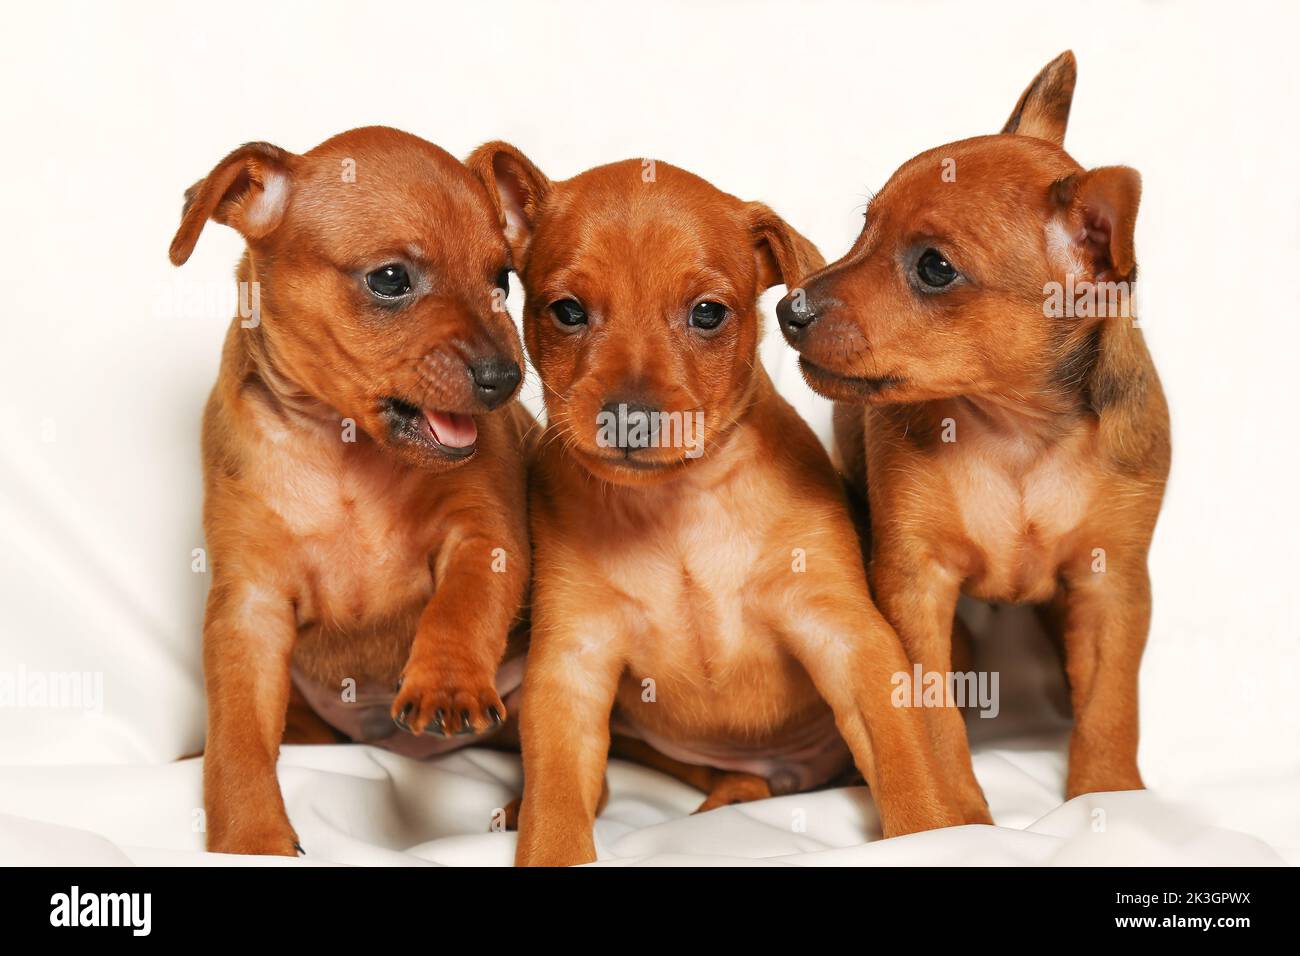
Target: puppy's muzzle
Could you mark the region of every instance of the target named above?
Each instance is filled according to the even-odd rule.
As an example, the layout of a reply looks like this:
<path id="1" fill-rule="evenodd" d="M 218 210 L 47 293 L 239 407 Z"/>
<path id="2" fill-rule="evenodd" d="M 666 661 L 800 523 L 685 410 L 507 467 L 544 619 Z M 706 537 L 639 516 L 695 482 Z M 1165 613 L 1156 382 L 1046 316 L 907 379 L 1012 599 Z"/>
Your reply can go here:
<path id="1" fill-rule="evenodd" d="M 608 437 L 607 445 L 628 453 L 639 449 L 656 447 L 660 423 L 660 410 L 637 402 L 610 401 L 601 408 L 601 424 L 610 426 L 601 432 Z"/>
<path id="2" fill-rule="evenodd" d="M 475 399 L 487 409 L 494 409 L 508 401 L 514 394 L 522 378 L 521 369 L 515 361 L 497 356 L 491 356 L 468 363 Z"/>
<path id="3" fill-rule="evenodd" d="M 787 341 L 792 345 L 797 345 L 819 318 L 817 308 L 812 299 L 797 290 L 786 295 L 778 304 L 776 310 L 779 325 Z"/>

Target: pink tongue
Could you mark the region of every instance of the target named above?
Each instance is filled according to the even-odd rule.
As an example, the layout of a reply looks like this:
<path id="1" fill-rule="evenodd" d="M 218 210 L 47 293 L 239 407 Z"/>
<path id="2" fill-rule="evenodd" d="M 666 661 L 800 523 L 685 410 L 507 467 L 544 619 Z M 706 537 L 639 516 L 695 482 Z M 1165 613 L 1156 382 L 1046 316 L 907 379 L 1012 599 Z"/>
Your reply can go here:
<path id="1" fill-rule="evenodd" d="M 435 439 L 443 445 L 452 448 L 463 448 L 474 444 L 477 437 L 477 428 L 473 417 L 467 414 L 432 411 L 426 410 L 427 419 Z"/>

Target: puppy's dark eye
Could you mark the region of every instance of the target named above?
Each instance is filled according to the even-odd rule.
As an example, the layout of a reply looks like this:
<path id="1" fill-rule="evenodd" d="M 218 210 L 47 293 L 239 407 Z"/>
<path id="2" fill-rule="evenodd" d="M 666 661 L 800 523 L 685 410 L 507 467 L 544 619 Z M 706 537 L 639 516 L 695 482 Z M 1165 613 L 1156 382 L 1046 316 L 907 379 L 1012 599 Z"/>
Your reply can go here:
<path id="1" fill-rule="evenodd" d="M 917 275 L 925 285 L 936 288 L 945 287 L 955 280 L 958 274 L 956 270 L 942 254 L 935 249 L 931 248 L 925 250 L 919 259 L 916 267 Z"/>
<path id="2" fill-rule="evenodd" d="M 504 297 L 508 297 L 509 289 L 509 278 L 510 270 L 507 268 L 502 268 L 495 279 L 495 286 L 503 291 Z"/>
<path id="3" fill-rule="evenodd" d="M 720 303 L 706 300 L 695 305 L 692 311 L 690 319 L 690 325 L 701 330 L 712 330 L 717 328 L 725 319 L 727 312 L 726 307 Z"/>
<path id="4" fill-rule="evenodd" d="M 412 287 L 408 274 L 404 267 L 398 264 L 388 264 L 368 274 L 365 281 L 371 292 L 382 298 L 398 298 L 409 293 Z"/>
<path id="5" fill-rule="evenodd" d="M 572 328 L 587 324 L 587 315 L 579 303 L 571 299 L 565 299 L 552 304 L 550 308 L 556 322 L 563 327 Z"/>

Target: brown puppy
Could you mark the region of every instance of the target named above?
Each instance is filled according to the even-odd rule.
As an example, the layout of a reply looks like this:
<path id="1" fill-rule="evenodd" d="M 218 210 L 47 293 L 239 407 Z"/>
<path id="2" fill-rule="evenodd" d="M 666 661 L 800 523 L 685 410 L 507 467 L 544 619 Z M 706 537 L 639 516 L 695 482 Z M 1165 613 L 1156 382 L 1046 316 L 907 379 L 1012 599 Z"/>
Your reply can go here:
<path id="1" fill-rule="evenodd" d="M 908 667 L 901 643 L 873 606 L 838 477 L 813 433 L 776 392 L 758 360 L 757 296 L 772 285 L 793 282 L 822 262 L 814 247 L 762 204 L 742 202 L 688 173 L 659 162 L 622 161 L 553 184 L 514 147 L 496 142 L 482 147 L 467 161 L 499 194 L 503 221 L 525 288 L 525 342 L 545 386 L 548 426 L 530 482 L 530 512 L 537 570 L 521 731 L 526 779 L 517 856 L 518 864 L 577 864 L 596 859 L 593 831 L 612 728 L 678 760 L 760 776 L 778 793 L 823 783 L 855 760 L 872 787 L 887 836 L 963 822 L 936 767 L 921 713 L 890 706 L 891 675 Z"/>
<path id="2" fill-rule="evenodd" d="M 1075 58 L 1067 52 L 1047 66 L 1021 97 L 1001 135 L 979 137 L 925 152 L 901 167 L 869 205 L 864 230 L 847 256 L 814 275 L 778 306 L 779 319 L 812 388 L 844 403 L 836 408 L 836 445 L 852 481 L 868 493 L 874 538 L 871 571 L 874 597 L 926 672 L 950 672 L 950 639 L 958 593 L 999 602 L 1053 602 L 1061 620 L 1076 722 L 1070 749 L 1068 794 L 1142 787 L 1136 760 L 1138 668 L 1149 625 L 1150 591 L 1146 560 L 1170 462 L 1169 426 L 1165 399 L 1141 333 L 1130 316 L 1139 176 L 1126 167 L 1083 168 L 1061 149 L 1075 81 Z M 966 808 L 982 804 L 958 710 L 935 709 L 932 724 L 949 772 L 961 782 Z"/>
<path id="3" fill-rule="evenodd" d="M 203 630 L 208 719 L 205 771 L 208 846 L 213 851 L 293 855 L 297 843 L 276 779 L 276 761 L 292 682 L 326 719 L 350 735 L 412 753 L 446 742 L 395 734 L 394 720 L 412 735 L 480 734 L 496 727 L 506 715 L 495 680 L 510 628 L 524 600 L 529 572 L 523 450 L 530 419 L 518 405 L 487 416 L 510 401 L 520 380 L 521 347 L 503 304 L 508 251 L 487 192 L 459 161 L 432 144 L 393 129 L 367 128 L 343 134 L 300 156 L 261 142 L 236 149 L 190 191 L 170 259 L 184 263 L 208 218 L 235 227 L 248 241 L 238 272 L 246 314 L 232 322 L 204 420 L 205 530 L 213 574 Z"/>

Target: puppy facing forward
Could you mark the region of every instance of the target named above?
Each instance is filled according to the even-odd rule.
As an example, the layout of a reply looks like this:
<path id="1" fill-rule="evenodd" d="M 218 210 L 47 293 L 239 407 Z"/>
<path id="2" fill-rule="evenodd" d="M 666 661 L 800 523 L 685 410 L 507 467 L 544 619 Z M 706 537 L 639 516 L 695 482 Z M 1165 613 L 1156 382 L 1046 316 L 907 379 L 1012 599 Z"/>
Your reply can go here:
<path id="1" fill-rule="evenodd" d="M 825 783 L 854 760 L 871 785 L 887 836 L 963 822 L 936 767 L 920 712 L 890 705 L 891 675 L 908 667 L 901 643 L 871 603 L 856 538 L 836 474 L 813 433 L 776 392 L 758 360 L 758 295 L 777 283 L 791 284 L 822 261 L 813 246 L 762 204 L 742 202 L 681 169 L 627 160 L 553 184 L 514 147 L 493 142 L 466 161 L 493 188 L 525 291 L 525 343 L 544 385 L 548 422 L 530 484 L 530 516 L 535 553 L 532 629 L 521 726 L 525 775 L 517 863 L 576 864 L 596 859 L 593 832 L 613 722 L 618 733 L 640 739 L 676 760 L 758 774 L 777 793 Z"/>
<path id="2" fill-rule="evenodd" d="M 431 143 L 392 129 L 368 127 L 343 134 L 300 156 L 262 142 L 241 146 L 189 191 L 170 259 L 184 264 L 208 219 L 232 226 L 248 241 L 238 272 L 243 308 L 228 330 L 218 378 L 204 415 L 205 531 L 213 572 L 203 632 L 208 721 L 204 774 L 208 845 L 211 851 L 293 855 L 298 844 L 277 783 L 276 762 L 292 681 L 323 718 L 351 737 L 419 755 L 492 730 L 506 717 L 496 674 L 529 580 L 524 455 L 529 417 L 512 399 L 521 378 L 519 338 L 503 305 L 508 252 L 490 196 L 461 163 Z"/>
<path id="3" fill-rule="evenodd" d="M 925 671 L 948 672 L 955 603 L 962 592 L 988 601 L 1047 603 L 1062 633 L 1075 716 L 1069 759 L 1067 795 L 1142 787 L 1137 764 L 1138 672 L 1152 607 L 1146 559 L 1171 459 L 1166 403 L 1143 337 L 1132 318 L 1135 222 L 1141 185 L 1137 171 L 1124 167 L 1083 168 L 1062 147 L 1077 71 L 1069 52 L 1049 64 L 1023 94 L 1001 134 L 965 140 L 923 153 L 902 166 L 870 203 L 862 233 L 848 255 L 805 280 L 800 302 L 791 294 L 777 307 L 781 325 L 813 389 L 842 403 L 836 409 L 836 447 L 855 484 L 868 493 L 872 526 L 871 584 L 882 610 Z M 981 803 L 959 711 L 951 707 L 930 711 L 947 772 L 960 782 L 966 807 Z"/>

